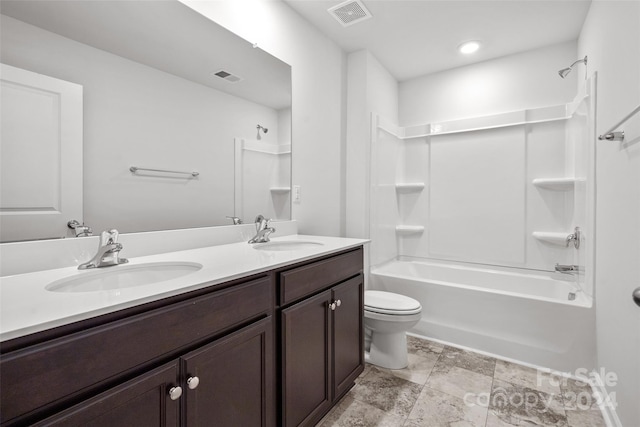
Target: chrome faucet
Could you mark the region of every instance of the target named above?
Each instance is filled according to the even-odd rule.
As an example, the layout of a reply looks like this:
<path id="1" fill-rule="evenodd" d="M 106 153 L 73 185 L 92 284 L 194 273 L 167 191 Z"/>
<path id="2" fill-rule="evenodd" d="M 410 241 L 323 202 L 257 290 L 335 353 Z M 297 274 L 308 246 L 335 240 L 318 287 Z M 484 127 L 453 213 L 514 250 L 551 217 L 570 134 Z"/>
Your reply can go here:
<path id="1" fill-rule="evenodd" d="M 556 263 L 555 267 L 555 271 L 557 272 L 571 274 L 577 274 L 583 270 L 577 265 L 563 265 Z"/>
<path id="2" fill-rule="evenodd" d="M 79 265 L 78 269 L 80 270 L 105 267 L 127 263 L 129 259 L 121 258 L 119 257 L 119 253 L 123 246 L 119 243 L 117 241 L 119 234 L 117 230 L 114 229 L 102 232 L 100 238 L 100 245 L 96 254 L 90 261 Z"/>
<path id="3" fill-rule="evenodd" d="M 231 219 L 233 223 L 233 225 L 239 225 L 243 224 L 243 220 L 241 218 L 234 216 L 226 216 L 226 218 Z"/>
<path id="4" fill-rule="evenodd" d="M 88 237 L 93 235 L 91 227 L 81 224 L 76 220 L 72 220 L 67 223 L 68 228 L 73 229 L 76 233 L 75 237 Z"/>
<path id="5" fill-rule="evenodd" d="M 270 219 L 266 219 L 263 215 L 259 215 L 255 218 L 256 234 L 253 238 L 247 242 L 251 244 L 256 243 L 264 243 L 269 242 L 269 235 L 275 232 L 277 230 L 273 227 L 269 227 L 269 223 Z"/>

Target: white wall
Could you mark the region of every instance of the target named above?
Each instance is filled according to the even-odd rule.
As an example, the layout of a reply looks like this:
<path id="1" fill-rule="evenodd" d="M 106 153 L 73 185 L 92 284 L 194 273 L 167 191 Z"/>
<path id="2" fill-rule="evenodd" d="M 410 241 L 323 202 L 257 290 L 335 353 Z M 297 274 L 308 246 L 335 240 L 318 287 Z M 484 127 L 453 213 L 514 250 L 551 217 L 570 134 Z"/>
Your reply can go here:
<path id="1" fill-rule="evenodd" d="M 426 183 L 424 191 L 397 197 L 402 224 L 426 226 L 424 233 L 400 237 L 400 255 L 454 260 L 553 271 L 555 263 L 571 264 L 573 249 L 538 241 L 531 234 L 536 231 L 570 234 L 574 228 L 572 194 L 538 188 L 531 184 L 534 178 L 558 178 L 571 175 L 574 169 L 567 167 L 565 144 L 565 122 L 559 121 L 501 129 L 474 131 L 407 140 L 404 145 L 404 181 Z M 400 83 L 400 124 L 424 125 L 438 123 L 445 129 L 456 126 L 451 120 L 488 116 L 520 111 L 516 116 L 529 117 L 523 110 L 563 105 L 573 100 L 576 93 L 576 80 L 584 77 L 580 69 L 568 76 L 574 81 L 560 79 L 557 72 L 564 64 L 573 62 L 578 44 L 571 42 L 525 52 L 421 77 Z M 485 125 L 467 123 L 470 128 Z"/>
<path id="2" fill-rule="evenodd" d="M 274 110 L 192 82 L 40 29 L 2 15 L 2 61 L 8 64 L 82 85 L 84 89 L 84 222 L 97 232 L 116 227 L 122 232 L 198 227 L 229 224 L 225 216 L 233 214 L 234 137 L 255 137 L 255 123 L 261 123 L 271 131 L 264 136 L 265 142 L 278 140 L 278 112 Z M 150 168 L 201 172 L 197 179 L 134 176 L 128 169 L 132 165 Z"/>
<path id="3" fill-rule="evenodd" d="M 347 237 L 369 238 L 369 228 L 371 209 L 369 197 L 370 187 L 371 161 L 371 114 L 376 113 L 397 123 L 398 99 L 397 82 L 370 52 L 363 50 L 348 55 L 347 135 L 346 156 L 347 167 L 346 172 L 346 233 Z"/>
<path id="4" fill-rule="evenodd" d="M 560 79 L 556 71 L 571 64 L 576 58 L 576 42 L 569 42 L 504 57 L 425 76 L 401 82 L 399 86 L 399 125 L 406 126 L 496 114 L 512 111 L 562 104 L 571 101 L 576 92 L 576 81 L 583 78 L 582 69 L 578 68 L 565 79 Z"/>
<path id="5" fill-rule="evenodd" d="M 345 56 L 341 49 L 282 2 L 265 0 L 239 1 L 235 0 L 215 1 L 181 0 L 187 5 L 292 66 L 293 143 L 292 154 L 292 184 L 301 186 L 302 202 L 292 204 L 292 215 L 299 223 L 300 233 L 326 235 L 341 235 L 344 230 L 344 196 L 345 168 L 343 146 L 344 139 L 343 122 L 343 93 L 345 77 Z"/>
<path id="6" fill-rule="evenodd" d="M 597 141 L 596 171 L 597 179 L 596 240 L 596 322 L 598 365 L 608 372 L 617 374 L 617 385 L 608 385 L 608 391 L 616 393 L 620 426 L 640 426 L 640 310 L 631 300 L 631 292 L 640 285 L 640 114 L 619 128 L 626 132 L 625 143 Z M 590 71 L 598 72 L 597 105 L 597 134 L 602 133 L 621 119 L 640 103 L 640 1 L 593 1 L 579 39 L 578 56 L 588 55 Z"/>

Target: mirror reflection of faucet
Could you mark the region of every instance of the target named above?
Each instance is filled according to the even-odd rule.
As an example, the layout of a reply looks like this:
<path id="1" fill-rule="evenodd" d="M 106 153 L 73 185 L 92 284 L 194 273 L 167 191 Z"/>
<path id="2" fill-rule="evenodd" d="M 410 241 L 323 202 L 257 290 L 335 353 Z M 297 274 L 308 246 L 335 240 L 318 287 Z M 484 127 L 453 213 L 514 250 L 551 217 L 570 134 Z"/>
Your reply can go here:
<path id="1" fill-rule="evenodd" d="M 233 223 L 233 225 L 239 225 L 243 224 L 243 220 L 241 218 L 234 216 L 226 216 L 226 218 L 231 219 Z"/>
<path id="2" fill-rule="evenodd" d="M 260 214 L 255 218 L 256 234 L 253 238 L 247 242 L 251 244 L 256 243 L 265 243 L 270 241 L 269 236 L 277 230 L 273 227 L 269 227 L 269 223 L 271 220 L 266 218 Z"/>
<path id="3" fill-rule="evenodd" d="M 117 230 L 113 229 L 111 230 L 102 232 L 100 238 L 100 244 L 96 255 L 89 261 L 78 266 L 79 270 L 98 268 L 128 263 L 128 259 L 122 258 L 119 257 L 119 253 L 123 248 L 122 244 L 117 242 L 119 234 Z"/>
<path id="4" fill-rule="evenodd" d="M 70 220 L 67 224 L 68 228 L 73 229 L 75 232 L 75 237 L 88 237 L 93 235 L 91 227 L 81 224 L 76 220 Z"/>

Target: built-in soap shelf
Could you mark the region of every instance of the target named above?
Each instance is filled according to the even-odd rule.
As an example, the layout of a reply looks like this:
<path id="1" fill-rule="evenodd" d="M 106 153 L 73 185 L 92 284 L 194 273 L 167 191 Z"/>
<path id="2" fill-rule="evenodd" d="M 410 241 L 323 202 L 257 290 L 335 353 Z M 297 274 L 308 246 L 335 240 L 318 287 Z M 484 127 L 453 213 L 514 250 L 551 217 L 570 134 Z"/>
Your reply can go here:
<path id="1" fill-rule="evenodd" d="M 423 190 L 425 186 L 426 185 L 422 182 L 413 182 L 409 183 L 396 183 L 396 191 L 399 193 L 408 193 L 419 192 Z"/>
<path id="2" fill-rule="evenodd" d="M 397 226 L 396 227 L 396 233 L 399 235 L 411 235 L 422 234 L 424 231 L 425 226 L 409 225 L 399 225 Z"/>
<path id="3" fill-rule="evenodd" d="M 543 188 L 551 190 L 560 191 L 570 191 L 574 189 L 576 181 L 577 182 L 581 180 L 579 178 L 565 177 L 559 178 L 539 178 L 533 179 L 532 184 L 540 188 Z"/>
<path id="4" fill-rule="evenodd" d="M 534 238 L 540 241 L 560 246 L 567 247 L 567 238 L 572 232 L 564 232 L 566 233 L 558 232 L 550 232 L 534 231 L 532 234 Z"/>
<path id="5" fill-rule="evenodd" d="M 272 194 L 285 194 L 290 192 L 292 188 L 288 187 L 272 187 L 271 186 L 270 191 Z"/>

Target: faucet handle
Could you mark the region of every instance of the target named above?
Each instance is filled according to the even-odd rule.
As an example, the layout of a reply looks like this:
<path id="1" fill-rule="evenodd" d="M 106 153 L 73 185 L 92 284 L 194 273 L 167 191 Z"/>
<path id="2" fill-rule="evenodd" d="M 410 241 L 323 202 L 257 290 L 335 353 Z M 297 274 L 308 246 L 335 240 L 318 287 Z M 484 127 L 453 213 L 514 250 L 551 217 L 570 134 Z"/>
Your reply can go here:
<path id="1" fill-rule="evenodd" d="M 119 233 L 117 229 L 110 229 L 109 232 L 111 236 L 111 243 L 117 243 L 119 235 Z"/>
<path id="2" fill-rule="evenodd" d="M 103 231 L 100 236 L 100 245 L 103 246 L 110 244 L 117 243 L 117 242 L 119 236 L 119 232 L 115 229 L 114 229 L 107 231 Z"/>

